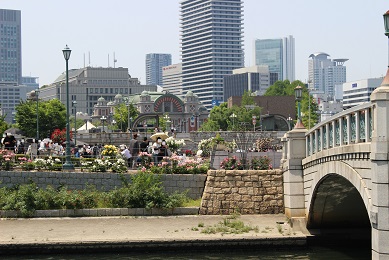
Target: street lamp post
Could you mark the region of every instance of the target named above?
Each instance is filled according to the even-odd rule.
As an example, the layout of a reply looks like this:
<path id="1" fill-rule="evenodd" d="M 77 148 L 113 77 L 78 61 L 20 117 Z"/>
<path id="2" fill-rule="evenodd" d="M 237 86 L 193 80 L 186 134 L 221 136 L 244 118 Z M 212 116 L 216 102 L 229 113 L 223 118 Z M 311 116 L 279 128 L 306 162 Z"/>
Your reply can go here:
<path id="1" fill-rule="evenodd" d="M 298 117 L 296 125 L 297 129 L 298 128 L 302 126 L 303 126 L 301 119 L 301 107 L 300 102 L 302 99 L 302 87 L 300 86 L 298 86 L 294 89 L 295 93 L 295 99 L 298 103 Z"/>
<path id="2" fill-rule="evenodd" d="M 230 116 L 231 119 L 232 117 L 233 125 L 233 131 L 234 129 L 234 121 L 237 116 L 235 113 L 232 113 Z"/>
<path id="3" fill-rule="evenodd" d="M 74 143 L 77 148 L 77 130 L 76 119 L 77 121 L 76 117 L 77 111 L 76 112 L 77 106 L 77 101 L 73 100 L 75 101 L 72 101 L 72 104 L 74 108 L 74 138 L 75 142 Z"/>
<path id="4" fill-rule="evenodd" d="M 69 86 L 68 65 L 68 61 L 70 57 L 71 53 L 71 49 L 66 45 L 66 47 L 62 50 L 66 63 L 66 151 L 65 162 L 63 166 L 63 169 L 67 170 L 71 170 L 75 169 L 71 161 L 70 142 L 70 134 L 69 113 Z"/>
<path id="5" fill-rule="evenodd" d="M 105 122 L 107 119 L 104 115 L 99 119 L 101 120 L 103 125 L 103 129 L 102 132 L 105 132 Z"/>
<path id="6" fill-rule="evenodd" d="M 35 116 L 37 116 L 36 131 L 36 137 L 38 141 L 39 139 L 39 94 L 40 90 L 38 89 L 35 90 L 35 94 L 37 105 L 37 109 L 36 107 L 37 113 L 36 111 L 37 115 Z"/>
<path id="7" fill-rule="evenodd" d="M 170 124 L 170 118 L 168 114 L 164 114 L 166 115 L 163 117 L 165 120 L 165 127 L 168 132 L 169 125 L 168 127 L 168 124 Z"/>
<path id="8" fill-rule="evenodd" d="M 107 119 L 104 115 L 99 119 L 101 120 L 103 125 L 102 134 L 104 134 L 103 143 L 105 142 L 105 122 Z"/>

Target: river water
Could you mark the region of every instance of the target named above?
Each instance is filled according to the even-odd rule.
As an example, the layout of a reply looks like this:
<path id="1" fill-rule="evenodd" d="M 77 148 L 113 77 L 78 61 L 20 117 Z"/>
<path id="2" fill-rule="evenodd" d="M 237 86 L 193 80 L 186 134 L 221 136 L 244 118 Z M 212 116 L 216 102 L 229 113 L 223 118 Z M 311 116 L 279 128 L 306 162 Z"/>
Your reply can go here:
<path id="1" fill-rule="evenodd" d="M 341 247 L 333 248 L 314 246 L 314 247 L 295 249 L 284 249 L 268 250 L 254 251 L 240 250 L 231 252 L 229 251 L 207 252 L 198 251 L 190 252 L 184 252 L 180 251 L 176 252 L 149 252 L 135 253 L 131 252 L 111 253 L 81 254 L 75 254 L 63 255 L 61 254 L 55 255 L 9 256 L 1 257 L 2 259 L 15 260 L 99 260 L 171 260 L 242 260 L 250 259 L 273 260 L 295 259 L 302 260 L 352 260 L 366 260 L 371 259 L 371 250 L 368 248 L 363 248 L 359 247 L 355 248 L 349 247 Z"/>

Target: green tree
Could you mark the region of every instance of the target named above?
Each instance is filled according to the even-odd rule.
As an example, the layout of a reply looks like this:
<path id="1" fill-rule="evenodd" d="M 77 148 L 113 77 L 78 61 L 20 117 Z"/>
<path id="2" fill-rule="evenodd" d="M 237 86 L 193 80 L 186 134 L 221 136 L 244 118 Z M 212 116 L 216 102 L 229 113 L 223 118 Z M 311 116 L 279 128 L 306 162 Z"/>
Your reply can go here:
<path id="1" fill-rule="evenodd" d="M 305 84 L 298 80 L 292 82 L 291 84 L 289 80 L 283 81 L 278 81 L 268 88 L 264 96 L 275 96 L 294 95 L 294 90 L 297 86 L 301 86 L 303 89 L 303 94 L 301 102 L 301 108 L 302 122 L 306 128 L 310 128 L 314 126 L 318 121 L 318 116 L 317 112 L 318 110 L 318 106 L 313 97 L 309 96 L 309 92 Z M 296 112 L 297 110 L 297 101 L 296 103 Z M 309 120 L 311 125 L 309 127 Z M 309 102 L 311 104 L 309 107 Z M 309 119 L 310 116 L 310 120 Z"/>
<path id="2" fill-rule="evenodd" d="M 39 120 L 39 138 L 41 139 L 47 137 L 49 137 L 56 128 L 62 129 L 66 127 L 66 109 L 64 105 L 57 99 L 53 99 L 49 101 L 45 101 L 39 100 L 39 108 L 38 112 Z M 36 137 L 37 115 L 37 106 L 36 101 L 27 100 L 29 101 L 21 101 L 16 107 L 16 113 L 15 118 L 18 129 L 19 128 L 24 132 L 27 137 Z"/>
<path id="3" fill-rule="evenodd" d="M 129 118 L 132 118 L 132 122 L 134 122 L 134 120 L 138 115 L 138 111 L 134 105 L 132 103 L 127 106 L 127 105 L 123 103 L 118 105 L 114 108 L 114 118 L 116 122 L 116 127 L 125 133 L 128 129 L 129 121 Z"/>
<path id="4" fill-rule="evenodd" d="M 223 103 L 219 106 L 215 106 L 210 112 L 209 119 L 204 123 L 200 129 L 202 131 L 216 131 L 223 130 L 221 131 L 234 130 L 236 131 L 244 129 L 249 130 L 253 128 L 252 121 L 252 117 L 255 116 L 259 119 L 261 111 L 261 108 L 255 105 L 254 99 L 249 90 L 243 94 L 241 104 L 240 106 L 234 106 L 230 108 L 227 107 L 227 103 Z"/>
<path id="5" fill-rule="evenodd" d="M 2 136 L 5 131 L 9 128 L 9 126 L 5 120 L 6 115 L 5 117 L 5 115 L 1 116 L 0 117 L 0 135 Z"/>

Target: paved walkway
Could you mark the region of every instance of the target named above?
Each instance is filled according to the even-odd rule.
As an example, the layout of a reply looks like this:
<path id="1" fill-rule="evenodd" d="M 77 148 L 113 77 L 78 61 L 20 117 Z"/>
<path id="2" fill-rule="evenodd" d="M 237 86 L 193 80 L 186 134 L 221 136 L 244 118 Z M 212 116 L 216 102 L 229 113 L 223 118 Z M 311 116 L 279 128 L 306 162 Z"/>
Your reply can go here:
<path id="1" fill-rule="evenodd" d="M 261 244 L 278 243 L 305 244 L 306 236 L 300 232 L 291 229 L 284 215 L 245 215 L 237 217 L 247 226 L 256 227 L 256 231 L 240 234 L 205 234 L 200 231 L 224 221 L 228 216 L 218 216 L 190 215 L 192 216 L 112 217 L 70 218 L 45 218 L 23 219 L 0 219 L 0 254 L 5 254 L 11 251 L 19 252 L 33 250 L 51 249 L 56 250 L 91 248 L 98 248 L 118 246 L 129 248 L 133 248 L 169 246 L 194 246 L 202 243 L 228 246 L 228 244 L 257 243 Z"/>

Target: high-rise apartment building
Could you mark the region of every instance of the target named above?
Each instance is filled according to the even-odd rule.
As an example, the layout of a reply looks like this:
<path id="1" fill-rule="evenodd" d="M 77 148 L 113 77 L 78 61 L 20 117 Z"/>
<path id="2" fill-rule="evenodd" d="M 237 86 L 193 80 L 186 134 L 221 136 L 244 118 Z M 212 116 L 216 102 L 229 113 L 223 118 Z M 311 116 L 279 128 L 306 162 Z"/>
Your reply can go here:
<path id="1" fill-rule="evenodd" d="M 184 96 L 183 92 L 182 91 L 182 65 L 183 64 L 179 63 L 178 64 L 174 64 L 162 68 L 163 80 L 163 90 L 178 96 Z"/>
<path id="2" fill-rule="evenodd" d="M 349 59 L 334 59 L 332 60 L 328 58 L 331 55 L 321 52 L 310 54 L 309 58 L 313 58 L 308 61 L 308 79 L 311 84 L 310 86 L 315 90 L 324 92 L 330 99 L 334 96 L 335 92 L 335 86 L 346 82 L 346 68 L 343 64 Z"/>
<path id="3" fill-rule="evenodd" d="M 166 66 L 168 66 L 172 64 L 172 59 L 171 54 L 162 54 L 152 53 L 146 55 L 146 84 L 149 85 L 158 85 L 163 86 L 162 68 Z"/>
<path id="4" fill-rule="evenodd" d="M 295 39 L 291 35 L 283 38 L 275 39 L 259 39 L 255 40 L 254 47 L 254 57 L 255 65 L 268 65 L 271 73 L 278 73 L 278 80 L 287 80 L 291 81 L 291 82 L 295 80 Z"/>
<path id="5" fill-rule="evenodd" d="M 183 93 L 190 91 L 196 94 L 207 109 L 211 109 L 213 104 L 217 104 L 223 101 L 223 76 L 232 74 L 232 70 L 244 67 L 243 38 L 243 13 L 242 0 L 182 0 L 180 3 L 181 19 L 180 23 L 181 39 L 182 77 Z"/>
<path id="6" fill-rule="evenodd" d="M 0 9 L 0 39 L 1 37 L 0 46 L 0 82 L 3 83 L 21 84 L 22 78 L 21 38 L 21 10 L 12 10 Z"/>

